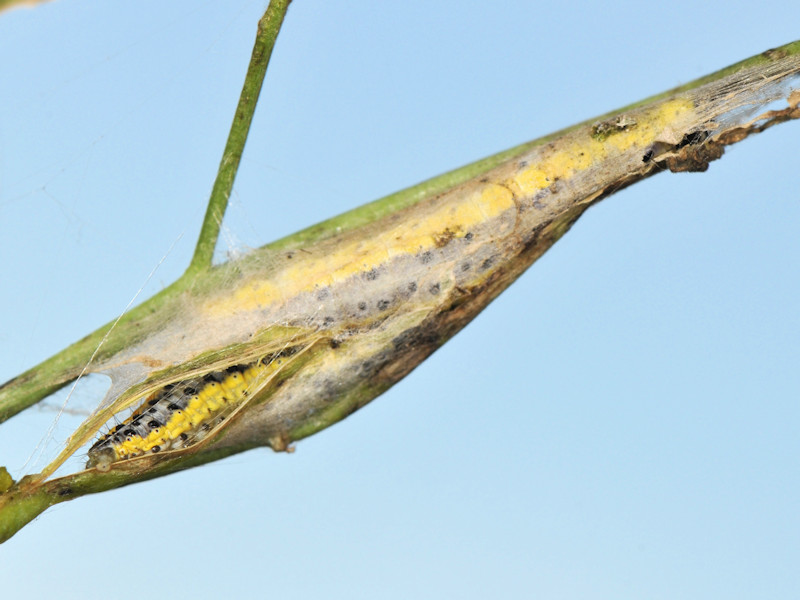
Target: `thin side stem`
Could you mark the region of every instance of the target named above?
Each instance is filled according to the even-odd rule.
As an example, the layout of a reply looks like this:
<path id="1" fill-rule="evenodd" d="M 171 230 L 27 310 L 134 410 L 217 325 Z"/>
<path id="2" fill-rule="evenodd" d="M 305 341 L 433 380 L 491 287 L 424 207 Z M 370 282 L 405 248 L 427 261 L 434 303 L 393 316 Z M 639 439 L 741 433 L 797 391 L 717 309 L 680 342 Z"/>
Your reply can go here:
<path id="1" fill-rule="evenodd" d="M 236 176 L 273 48 L 291 0 L 272 0 L 259 23 L 256 38 L 245 80 L 215 181 L 212 190 L 194 254 L 186 273 L 193 273 L 210 268 L 220 229 Z"/>

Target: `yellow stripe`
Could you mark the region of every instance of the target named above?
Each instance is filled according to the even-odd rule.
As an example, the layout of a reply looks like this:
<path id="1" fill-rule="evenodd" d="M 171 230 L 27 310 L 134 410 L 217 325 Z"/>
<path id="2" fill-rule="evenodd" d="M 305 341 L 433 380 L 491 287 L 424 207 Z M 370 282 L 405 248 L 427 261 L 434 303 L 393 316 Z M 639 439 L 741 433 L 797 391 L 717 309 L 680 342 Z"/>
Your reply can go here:
<path id="1" fill-rule="evenodd" d="M 239 404 L 247 397 L 248 389 L 263 380 L 264 375 L 277 369 L 282 362 L 279 358 L 265 366 L 259 362 L 242 372 L 234 372 L 220 382 L 209 382 L 191 398 L 185 409 L 173 412 L 166 424 L 152 431 L 144 438 L 137 435 L 113 447 L 119 459 L 151 452 L 156 446 L 165 447 L 169 441 L 178 440 L 183 433 L 190 434 L 215 417 L 223 407 Z M 133 421 L 133 415 L 127 422 Z"/>
<path id="2" fill-rule="evenodd" d="M 266 280 L 251 279 L 224 297 L 210 300 L 202 310 L 210 317 L 226 317 L 237 312 L 262 308 L 316 288 L 341 283 L 353 276 L 381 266 L 388 260 L 401 255 L 414 255 L 437 247 L 443 239 L 462 237 L 471 229 L 496 217 L 515 206 L 514 196 L 527 199 L 559 180 L 565 181 L 576 174 L 597 165 L 612 155 L 638 147 L 643 151 L 661 137 L 669 134 L 671 124 L 677 131 L 681 122 L 695 114 L 691 100 L 679 99 L 662 103 L 651 109 L 636 114 L 635 121 L 597 141 L 588 135 L 548 154 L 543 159 L 523 168 L 500 182 L 485 182 L 478 184 L 472 192 L 452 196 L 448 201 L 415 206 L 412 213 L 403 219 L 396 219 L 393 227 L 362 236 L 359 240 L 343 241 L 330 248 L 328 254 L 296 255 L 292 262 Z"/>

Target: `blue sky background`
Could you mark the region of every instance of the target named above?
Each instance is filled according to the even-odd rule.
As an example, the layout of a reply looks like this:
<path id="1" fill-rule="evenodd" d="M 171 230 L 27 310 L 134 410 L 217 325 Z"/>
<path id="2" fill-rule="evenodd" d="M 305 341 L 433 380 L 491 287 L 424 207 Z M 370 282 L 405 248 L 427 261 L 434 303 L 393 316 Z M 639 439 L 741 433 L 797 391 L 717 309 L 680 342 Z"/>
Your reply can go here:
<path id="1" fill-rule="evenodd" d="M 0 548 L 3 594 L 10 597 L 104 598 L 121 593 L 207 598 L 231 595 L 314 598 L 795 598 L 800 585 L 800 408 L 799 123 L 787 123 L 734 147 L 705 174 L 664 174 L 619 193 L 588 212 L 566 237 L 466 329 L 399 385 L 349 419 L 300 444 L 292 456 L 256 450 L 209 466 L 54 507 Z M 400 2 L 295 0 L 276 48 L 226 223 L 227 248 L 250 248 L 452 168 L 669 88 L 800 36 L 800 2 L 760 10 L 750 3 L 642 3 L 411 1 Z M 176 278 L 187 265 L 242 81 L 262 1 L 61 1 L 0 15 L 0 105 L 0 382 L 11 378 L 120 314 L 165 254 L 142 299 Z M 0 459 L 16 476 L 55 420 L 55 411 L 34 409 L 0 427 Z M 91 407 L 102 393 L 102 381 L 76 390 L 75 404 Z M 64 417 L 48 437 L 51 449 L 66 437 L 77 420 Z"/>

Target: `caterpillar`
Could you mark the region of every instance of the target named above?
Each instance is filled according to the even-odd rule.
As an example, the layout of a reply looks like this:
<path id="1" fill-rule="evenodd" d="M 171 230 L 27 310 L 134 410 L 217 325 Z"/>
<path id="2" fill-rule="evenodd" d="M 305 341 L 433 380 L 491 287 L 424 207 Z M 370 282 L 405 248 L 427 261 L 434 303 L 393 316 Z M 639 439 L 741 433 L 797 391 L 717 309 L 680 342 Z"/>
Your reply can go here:
<path id="1" fill-rule="evenodd" d="M 101 437 L 88 451 L 87 469 L 108 470 L 112 463 L 144 455 L 190 447 L 204 439 L 273 374 L 281 367 L 287 355 L 294 351 L 285 351 L 250 364 L 238 365 L 198 377 L 166 385 L 148 398 L 123 422 Z"/>

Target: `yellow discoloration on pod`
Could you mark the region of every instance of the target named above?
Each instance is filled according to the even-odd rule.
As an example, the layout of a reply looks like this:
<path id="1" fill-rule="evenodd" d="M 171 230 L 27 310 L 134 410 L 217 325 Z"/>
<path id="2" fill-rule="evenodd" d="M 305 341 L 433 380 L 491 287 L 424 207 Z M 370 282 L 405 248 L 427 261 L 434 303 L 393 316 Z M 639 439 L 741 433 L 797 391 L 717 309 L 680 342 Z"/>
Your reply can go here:
<path id="1" fill-rule="evenodd" d="M 227 297 L 209 302 L 203 310 L 211 316 L 229 314 L 238 310 L 247 310 L 263 307 L 318 287 L 340 283 L 355 275 L 380 267 L 387 259 L 403 255 L 413 255 L 438 247 L 444 238 L 463 237 L 472 228 L 514 207 L 513 193 L 502 185 L 488 183 L 452 202 L 442 203 L 422 213 L 415 219 L 399 223 L 378 233 L 372 238 L 355 240 L 337 245 L 334 251 L 326 255 L 297 256 L 292 263 L 276 274 L 268 281 L 258 280 L 248 282 Z"/>
<path id="2" fill-rule="evenodd" d="M 515 208 L 515 198 L 528 198 L 558 181 L 566 182 L 578 173 L 593 168 L 613 154 L 624 152 L 635 147 L 643 149 L 663 137 L 667 138 L 695 113 L 692 102 L 686 99 L 675 99 L 636 114 L 635 124 L 612 134 L 601 142 L 588 135 L 578 139 L 570 139 L 534 161 L 497 181 L 488 180 L 475 184 L 471 191 L 450 197 L 445 201 L 413 208 L 406 219 L 387 222 L 371 236 L 354 239 L 343 239 L 326 253 L 294 254 L 291 262 L 272 274 L 268 280 L 259 278 L 251 279 L 224 297 L 209 300 L 202 311 L 210 317 L 221 317 L 232 313 L 266 307 L 318 288 L 342 283 L 354 276 L 379 268 L 389 260 L 405 255 L 415 255 L 440 246 L 443 240 L 462 237 L 470 230 L 497 217 L 505 211 Z"/>
<path id="3" fill-rule="evenodd" d="M 689 99 L 678 99 L 665 102 L 649 110 L 636 115 L 635 124 L 610 134 L 601 141 L 588 136 L 561 149 L 557 149 L 543 160 L 525 167 L 504 183 L 522 197 L 530 196 L 560 180 L 565 181 L 576 174 L 608 159 L 612 153 L 621 153 L 636 147 L 643 149 L 664 138 L 665 142 L 676 143 L 681 138 L 673 139 L 674 135 L 673 130 L 679 130 L 687 120 L 695 116 L 694 105 Z"/>

